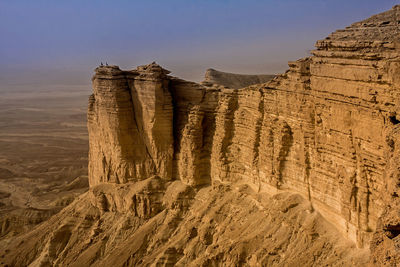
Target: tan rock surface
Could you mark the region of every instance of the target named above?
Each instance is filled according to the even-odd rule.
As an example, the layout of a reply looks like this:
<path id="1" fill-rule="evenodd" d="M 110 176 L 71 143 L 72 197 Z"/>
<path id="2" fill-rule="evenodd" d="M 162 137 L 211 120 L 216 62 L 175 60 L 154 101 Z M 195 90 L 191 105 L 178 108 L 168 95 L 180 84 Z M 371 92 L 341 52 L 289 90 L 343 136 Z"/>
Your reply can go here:
<path id="1" fill-rule="evenodd" d="M 155 174 L 161 175 L 164 179 L 170 179 L 172 174 L 173 139 L 172 118 L 172 100 L 168 88 L 168 81 L 165 76 L 168 72 L 157 65 L 151 64 L 132 71 L 122 71 L 116 66 L 105 66 L 97 68 L 93 80 L 93 88 L 94 94 L 90 97 L 88 115 L 89 143 L 90 147 L 89 158 L 89 181 L 92 186 L 102 182 L 109 182 L 122 183 L 140 180 Z"/>
<path id="2" fill-rule="evenodd" d="M 264 83 L 270 81 L 277 75 L 267 74 L 251 75 L 231 73 L 219 71 L 214 69 L 208 69 L 205 74 L 205 78 L 202 83 L 206 85 L 210 84 L 214 84 L 224 86 L 228 88 L 237 89 L 246 87 L 251 85 Z"/>
<path id="3" fill-rule="evenodd" d="M 281 193 L 272 197 L 265 193 L 256 193 L 246 185 L 236 186 L 216 183 L 212 186 L 197 190 L 178 181 L 167 183 L 161 178 L 154 177 L 139 182 L 120 185 L 108 183 L 95 186 L 65 209 L 27 235 L 18 238 L 8 245 L 8 250 L 0 252 L 3 264 L 11 266 L 49 266 L 172 266 L 226 266 L 247 265 L 256 266 L 285 265 L 292 266 L 329 265 L 344 266 L 362 264 L 369 260 L 365 255 L 368 251 L 355 248 L 354 243 L 344 240 L 330 223 L 323 219 L 319 213 L 310 211 L 308 202 L 299 195 L 290 193 Z"/>
<path id="4" fill-rule="evenodd" d="M 231 89 L 214 84 L 197 84 L 168 76 L 166 71 L 154 63 L 129 71 L 122 71 L 117 67 L 99 67 L 93 79 L 94 94 L 89 101 L 88 124 L 90 141 L 89 178 L 91 190 L 33 232 L 7 244 L 8 252 L 0 255 L 7 262 L 16 265 L 34 264 L 87 265 L 191 265 L 195 266 L 220 265 L 346 265 L 399 265 L 399 200 L 398 141 L 400 77 L 399 23 L 400 6 L 393 9 L 334 33 L 324 40 L 318 41 L 311 57 L 289 63 L 289 70 L 269 82 L 238 89 Z M 38 242 L 31 237 L 39 234 Z"/>

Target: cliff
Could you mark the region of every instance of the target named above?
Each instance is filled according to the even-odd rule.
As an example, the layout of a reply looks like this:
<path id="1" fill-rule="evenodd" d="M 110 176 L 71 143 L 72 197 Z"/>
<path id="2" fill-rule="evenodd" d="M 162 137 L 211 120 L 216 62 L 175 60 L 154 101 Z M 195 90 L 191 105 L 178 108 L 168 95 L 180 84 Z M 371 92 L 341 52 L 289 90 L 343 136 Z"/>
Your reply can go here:
<path id="1" fill-rule="evenodd" d="M 396 117 L 399 112 L 400 73 L 399 48 L 399 5 L 391 10 L 354 24 L 343 30 L 338 30 L 323 40 L 317 42 L 311 57 L 289 63 L 289 71 L 266 83 L 238 89 L 232 75 L 211 70 L 207 72 L 206 81 L 221 80 L 229 83 L 230 89 L 215 86 L 199 85 L 166 76 L 165 81 L 169 95 L 160 94 L 159 100 L 161 104 L 166 99 L 173 99 L 173 114 L 168 119 L 174 132 L 173 149 L 169 150 L 169 158 L 173 158 L 172 177 L 166 176 L 161 169 L 155 173 L 166 179 L 180 180 L 189 185 L 208 185 L 218 181 L 234 184 L 244 183 L 250 185 L 258 191 L 295 191 L 309 200 L 314 208 L 335 225 L 347 237 L 357 243 L 358 247 L 368 247 L 374 232 L 378 229 L 385 231 L 398 228 L 398 217 L 388 224 L 379 219 L 384 210 L 393 210 L 387 206 L 396 203 L 399 191 L 396 163 L 391 163 L 396 156 L 396 138 L 394 138 L 400 117 Z M 95 91 L 99 74 L 94 77 Z M 91 139 L 91 143 L 101 143 L 101 140 Z M 164 131 L 166 138 L 172 130 Z M 114 131 L 122 131 L 117 126 Z"/>
<path id="2" fill-rule="evenodd" d="M 318 209 L 332 219 L 345 234 L 361 246 L 368 244 L 370 236 L 385 205 L 386 172 L 388 149 L 387 140 L 397 123 L 398 75 L 399 65 L 397 47 L 393 28 L 398 29 L 396 18 L 398 7 L 334 33 L 324 40 L 318 41 L 312 57 L 289 63 L 290 69 L 270 82 L 241 89 L 230 89 L 195 84 L 167 76 L 157 76 L 157 80 L 142 80 L 154 73 L 167 73 L 154 63 L 131 72 L 123 72 L 113 67 L 98 68 L 94 80 L 94 93 L 89 110 L 89 121 L 91 162 L 102 162 L 106 166 L 93 165 L 90 180 L 92 185 L 105 181 L 113 181 L 117 178 L 101 178 L 111 174 L 120 176 L 119 183 L 137 179 L 145 179 L 152 175 L 158 175 L 164 179 L 180 180 L 190 185 L 212 184 L 216 180 L 225 182 L 250 184 L 259 190 L 294 190 L 305 196 Z M 121 102 L 111 103 L 113 119 L 102 113 L 103 102 L 115 98 Z M 109 170 L 107 157 L 111 157 L 117 153 L 122 153 L 112 160 L 116 164 L 114 169 Z M 135 100 L 138 91 L 142 91 L 143 101 Z M 107 141 L 100 137 L 102 133 L 114 138 Z M 115 74 L 107 77 L 102 73 L 116 70 Z M 140 116 L 142 110 L 147 111 L 148 116 Z M 99 152 L 98 147 L 101 143 L 106 147 Z M 152 74 L 141 74 L 142 68 Z M 136 84 L 140 82 L 147 84 L 147 88 Z M 158 141 L 160 145 L 149 140 Z"/>
<path id="3" fill-rule="evenodd" d="M 251 85 L 264 83 L 269 81 L 273 79 L 276 75 L 267 74 L 253 75 L 240 74 L 230 73 L 220 71 L 213 69 L 208 69 L 205 74 L 205 80 L 201 83 L 206 85 L 211 84 L 215 84 L 223 86 L 230 88 L 237 89 L 249 86 Z"/>
<path id="4" fill-rule="evenodd" d="M 400 203 L 399 156 L 398 138 L 400 117 L 400 42 L 399 27 L 400 6 L 333 33 L 325 39 L 317 42 L 312 56 L 289 63 L 289 70 L 268 82 L 238 89 L 208 83 L 198 84 L 170 76 L 167 71 L 154 63 L 125 72 L 115 66 L 97 67 L 93 80 L 93 94 L 89 99 L 88 122 L 90 144 L 89 180 L 91 189 L 49 222 L 25 238 L 34 245 L 18 247 L 18 239 L 10 245 L 12 253 L 7 256 L 14 265 L 23 265 L 33 261 L 39 263 L 108 265 L 112 262 L 124 266 L 160 264 L 193 265 L 312 265 L 366 265 L 399 264 Z M 38 234 L 44 245 L 33 242 L 31 237 Z M 17 259 L 18 252 L 28 254 L 27 258 Z"/>

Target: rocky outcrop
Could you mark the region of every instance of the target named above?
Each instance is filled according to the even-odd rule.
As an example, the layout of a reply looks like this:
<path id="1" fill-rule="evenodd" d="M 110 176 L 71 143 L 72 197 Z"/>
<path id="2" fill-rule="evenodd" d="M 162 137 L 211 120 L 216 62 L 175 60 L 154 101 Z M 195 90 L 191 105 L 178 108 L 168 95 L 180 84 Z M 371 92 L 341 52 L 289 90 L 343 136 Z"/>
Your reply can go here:
<path id="1" fill-rule="evenodd" d="M 154 95 L 160 109 L 166 107 L 165 101 L 173 103 L 174 113 L 159 119 L 167 124 L 165 136 L 174 131 L 174 139 L 162 140 L 166 144 L 174 144 L 174 151 L 167 146 L 149 145 L 152 134 L 140 129 L 145 128 L 153 129 L 148 118 L 139 118 L 139 139 L 134 133 L 126 137 L 143 141 L 143 148 L 149 147 L 150 157 L 140 150 L 132 149 L 142 162 L 144 158 L 165 160 L 167 166 L 173 156 L 172 179 L 178 179 L 189 185 L 211 184 L 215 181 L 250 184 L 259 190 L 288 190 L 298 192 L 311 201 L 312 205 L 339 228 L 343 234 L 362 247 L 368 246 L 372 234 L 377 226 L 377 221 L 389 200 L 385 195 L 390 179 L 387 179 L 388 155 L 386 140 L 397 123 L 399 84 L 397 72 L 400 66 L 397 33 L 399 28 L 397 19 L 399 6 L 389 11 L 333 33 L 324 40 L 318 41 L 311 57 L 289 63 L 290 70 L 267 83 L 239 89 L 233 82 L 236 76 L 211 70 L 207 72 L 206 81 L 214 83 L 194 84 L 164 75 L 164 94 Z M 165 173 L 156 172 L 155 164 L 150 161 L 139 168 L 152 170 L 140 174 L 145 178 L 150 174 L 157 174 L 167 179 L 172 178 Z M 154 82 L 145 89 L 153 94 L 158 88 Z M 134 100 L 129 112 L 138 113 Z M 162 69 L 153 65 L 150 67 L 142 67 L 132 73 L 151 68 Z M 241 76 L 240 81 L 249 82 L 251 77 Z M 127 130 L 119 126 L 118 133 L 127 134 Z M 157 155 L 155 148 L 168 153 Z M 131 180 L 125 174 L 120 181 Z M 142 109 L 146 109 L 147 102 L 141 102 Z M 133 92 L 137 86 L 126 87 Z M 97 89 L 98 72 L 94 80 Z M 226 88 L 215 83 L 223 84 L 234 89 Z M 95 138 L 91 138 L 93 144 L 99 143 Z M 132 147 L 130 142 L 121 147 Z M 133 162 L 128 157 L 125 162 Z M 157 114 L 153 117 L 158 120 Z"/>
<path id="2" fill-rule="evenodd" d="M 201 83 L 207 85 L 211 84 L 215 84 L 223 86 L 230 88 L 235 89 L 243 88 L 251 85 L 264 83 L 269 81 L 273 79 L 276 75 L 267 74 L 251 75 L 241 74 L 229 73 L 220 71 L 213 69 L 208 69 L 205 74 L 205 80 Z"/>
<path id="3" fill-rule="evenodd" d="M 141 67 L 134 71 L 122 71 L 116 66 L 98 67 L 93 78 L 93 94 L 89 99 L 88 123 L 90 146 L 89 159 L 89 181 L 92 186 L 102 182 L 127 183 L 125 182 L 142 180 L 153 175 L 159 175 L 165 179 L 171 179 L 172 173 L 173 139 L 173 131 L 172 100 L 168 86 L 167 71 L 155 64 Z"/>
<path id="4" fill-rule="evenodd" d="M 30 255 L 29 259 L 19 260 L 10 256 L 9 262 L 22 265 L 30 262 L 69 265 L 72 258 L 78 264 L 95 264 L 106 266 L 112 262 L 122 266 L 145 265 L 271 265 L 364 265 L 371 247 L 371 264 L 399 265 L 399 190 L 400 184 L 398 162 L 400 151 L 398 145 L 400 75 L 399 5 L 391 10 L 333 33 L 325 39 L 317 42 L 312 56 L 289 63 L 289 70 L 268 82 L 237 89 L 210 83 L 197 84 L 169 76 L 167 71 L 154 63 L 125 72 L 114 66 L 98 67 L 93 78 L 93 93 L 89 102 L 88 123 L 90 142 L 89 180 L 92 190 L 52 220 L 57 226 L 47 225 L 54 235 L 44 233 L 41 238 L 44 242 L 35 245 L 36 252 L 12 243 L 14 249 Z M 58 228 L 64 218 L 71 216 L 80 217 L 63 228 Z M 85 232 L 87 244 L 80 238 L 73 238 L 73 231 Z"/>
<path id="5" fill-rule="evenodd" d="M 98 266 L 238 266 L 242 265 L 259 266 L 289 266 L 334 265 L 338 266 L 363 265 L 368 260 L 367 251 L 356 249 L 354 243 L 343 240 L 334 228 L 316 212 L 310 212 L 308 201 L 297 194 L 283 193 L 272 196 L 266 193 L 258 193 L 245 185 L 237 187 L 216 182 L 211 186 L 196 189 L 179 181 L 169 183 L 157 176 L 134 183 L 119 184 L 103 183 L 93 187 L 69 206 L 26 235 L 15 238 L 6 250 L 0 250 L 0 264 L 11 266 Z"/>

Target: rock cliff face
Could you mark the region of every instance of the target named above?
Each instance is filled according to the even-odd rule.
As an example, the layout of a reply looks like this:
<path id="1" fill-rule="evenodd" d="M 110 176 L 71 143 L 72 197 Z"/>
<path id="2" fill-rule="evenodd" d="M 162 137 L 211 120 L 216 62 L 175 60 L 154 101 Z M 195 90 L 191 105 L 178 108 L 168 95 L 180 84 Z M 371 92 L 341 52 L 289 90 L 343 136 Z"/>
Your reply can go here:
<path id="1" fill-rule="evenodd" d="M 0 264 L 12 266 L 81 266 L 276 266 L 294 266 L 329 265 L 344 266 L 365 264 L 368 259 L 367 252 L 356 249 L 352 243 L 343 239 L 319 213 L 309 211 L 309 202 L 297 194 L 283 193 L 272 196 L 266 193 L 257 193 L 246 185 L 236 186 L 218 183 L 199 189 L 186 185 L 179 181 L 169 183 L 157 176 L 139 182 L 122 184 L 104 183 L 93 187 L 69 206 L 30 233 L 18 237 L 10 244 L 6 244 L 6 250 L 0 250 Z"/>
<path id="2" fill-rule="evenodd" d="M 340 229 L 349 238 L 362 247 L 368 246 L 381 214 L 397 189 L 397 177 L 388 177 L 391 151 L 397 140 L 388 141 L 398 125 L 400 73 L 399 6 L 391 10 L 333 33 L 324 40 L 318 41 L 311 57 L 289 63 L 290 70 L 267 83 L 240 89 L 228 89 L 207 83 L 199 85 L 163 75 L 155 82 L 148 82 L 143 94 L 153 94 L 150 102 L 128 101 L 135 96 L 135 85 L 131 86 L 124 80 L 123 84 L 126 94 L 127 110 L 115 111 L 117 120 L 129 119 L 132 124 L 125 129 L 122 123 L 111 129 L 102 127 L 104 134 L 122 134 L 133 140 L 113 145 L 109 153 L 103 152 L 102 158 L 92 156 L 93 161 L 108 162 L 103 159 L 124 148 L 129 149 L 143 162 L 137 163 L 122 151 L 123 159 L 113 161 L 117 169 L 135 162 L 137 170 L 148 170 L 144 172 L 121 171 L 119 182 L 130 181 L 133 173 L 140 173 L 139 177 L 146 178 L 151 174 L 157 174 L 166 179 L 180 180 L 189 185 L 202 185 L 211 184 L 215 181 L 250 184 L 259 190 L 286 190 L 298 192 L 311 201 L 312 205 Z M 101 81 L 108 83 L 108 90 L 116 94 L 120 87 L 110 83 L 115 81 L 102 75 L 110 68 L 99 68 L 94 78 L 95 100 L 103 101 L 100 95 L 96 96 Z M 91 179 L 93 185 L 101 182 L 100 178 L 117 172 L 95 166 Z M 136 118 L 138 102 L 143 110 L 158 108 L 163 111 L 147 117 Z M 91 155 L 98 154 L 96 146 L 103 141 L 91 135 Z M 161 73 L 167 73 L 155 64 L 137 69 L 157 70 Z M 161 136 L 154 132 L 153 120 L 160 121 Z M 207 81 L 211 83 L 218 72 L 209 69 Z M 139 130 L 135 129 L 134 120 L 139 121 Z M 89 130 L 98 127 L 89 122 Z M 159 145 L 151 140 L 159 140 L 164 146 Z M 138 78 L 133 77 L 131 84 L 135 84 Z M 134 113 L 128 117 L 124 112 Z"/>
<path id="3" fill-rule="evenodd" d="M 173 139 L 173 107 L 168 85 L 167 72 L 154 63 L 149 65 L 141 67 L 134 71 L 122 71 L 116 66 L 97 68 L 93 83 L 94 94 L 90 97 L 88 113 L 88 125 L 90 145 L 89 159 L 89 181 L 91 186 L 104 182 L 125 183 L 131 181 L 139 181 L 156 174 L 166 179 L 171 179 L 172 175 Z"/>
<path id="4" fill-rule="evenodd" d="M 205 74 L 205 79 L 202 83 L 206 85 L 211 84 L 216 84 L 224 86 L 230 88 L 237 89 L 249 86 L 251 85 L 264 83 L 269 81 L 273 79 L 276 75 L 266 74 L 255 75 L 237 74 L 224 72 L 213 69 L 208 69 Z"/>
<path id="5" fill-rule="evenodd" d="M 23 265 L 33 261 L 37 264 L 89 264 L 108 265 L 112 262 L 125 266 L 141 265 L 253 265 L 312 264 L 325 265 L 363 265 L 369 260 L 367 255 L 371 249 L 370 264 L 399 264 L 400 203 L 399 147 L 398 143 L 400 115 L 400 7 L 396 5 L 393 9 L 333 33 L 325 39 L 317 42 L 311 57 L 289 63 L 289 70 L 266 83 L 239 89 L 208 83 L 198 84 L 169 76 L 167 71 L 154 63 L 129 71 L 122 71 L 116 66 L 98 67 L 92 81 L 94 93 L 89 100 L 88 122 L 90 145 L 89 179 L 91 190 L 41 228 L 51 229 L 42 233 L 37 229 L 43 244 L 34 243 L 34 249 L 21 246 L 18 240 L 9 245 L 14 253 L 8 262 Z M 14 255 L 26 253 L 30 258 L 18 259 Z M 73 233 L 81 231 L 85 238 Z"/>
<path id="6" fill-rule="evenodd" d="M 155 173 L 166 179 L 171 179 L 172 157 L 174 157 L 176 169 L 173 179 L 179 179 L 190 185 L 209 184 L 216 180 L 231 182 L 251 183 L 261 190 L 266 187 L 299 191 L 318 206 L 328 209 L 334 216 L 339 227 L 362 246 L 368 242 L 368 237 L 376 225 L 376 221 L 384 207 L 383 193 L 385 189 L 384 171 L 386 166 L 385 151 L 387 134 L 396 124 L 397 102 L 399 91 L 396 72 L 400 73 L 396 43 L 384 34 L 393 28 L 390 19 L 398 12 L 396 8 L 389 12 L 336 32 L 324 40 L 318 41 L 312 57 L 289 63 L 289 71 L 266 84 L 235 90 L 199 85 L 160 75 L 166 72 L 154 64 L 139 68 L 136 72 L 148 71 L 135 77 L 135 71 L 125 74 L 114 67 L 98 69 L 94 79 L 95 94 L 90 106 L 89 125 L 91 136 L 91 162 L 104 162 L 106 166 L 93 165 L 90 178 L 92 185 L 104 181 L 126 182 L 135 179 L 144 179 Z M 95 135 L 99 132 L 114 137 L 109 144 Z M 104 149 L 100 157 L 94 155 L 99 153 L 97 146 L 102 144 Z M 101 109 L 108 104 L 110 109 L 105 115 Z M 112 158 L 115 153 L 120 153 L 120 158 Z M 174 101 L 175 115 L 171 115 Z M 175 140 L 171 136 L 174 127 Z M 92 122 L 96 116 L 98 124 Z M 104 73 L 114 73 L 107 77 Z M 118 165 L 110 169 L 113 163 Z"/>

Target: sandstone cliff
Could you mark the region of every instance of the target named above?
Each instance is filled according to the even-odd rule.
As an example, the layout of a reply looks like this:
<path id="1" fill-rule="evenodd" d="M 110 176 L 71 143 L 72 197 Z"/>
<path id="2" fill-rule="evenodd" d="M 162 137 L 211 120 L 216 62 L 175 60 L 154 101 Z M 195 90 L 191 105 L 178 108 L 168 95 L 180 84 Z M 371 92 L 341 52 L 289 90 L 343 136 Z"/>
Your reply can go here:
<path id="1" fill-rule="evenodd" d="M 230 88 L 237 89 L 249 86 L 251 85 L 264 83 L 269 81 L 273 79 L 276 75 L 265 74 L 255 75 L 237 74 L 224 72 L 213 69 L 208 69 L 205 74 L 205 80 L 201 83 L 206 85 L 211 84 L 215 84 L 224 86 Z"/>
<path id="2" fill-rule="evenodd" d="M 108 265 L 112 263 L 125 266 L 142 265 L 273 265 L 364 265 L 399 264 L 400 194 L 398 133 L 400 118 L 400 40 L 399 36 L 400 7 L 396 5 L 393 9 L 333 33 L 325 39 L 317 42 L 311 57 L 289 63 L 289 70 L 266 83 L 238 89 L 208 83 L 198 84 L 169 76 L 167 71 L 154 63 L 125 72 L 114 66 L 97 68 L 93 80 L 93 94 L 89 100 L 88 122 L 90 145 L 89 179 L 91 190 L 32 233 L 8 244 L 11 251 L 5 259 L 14 265 L 37 264 L 87 264 Z M 24 237 L 31 245 L 20 245 Z M 22 253 L 30 256 L 22 259 L 16 257 Z M 38 235 L 40 241 L 32 240 Z"/>
<path id="3" fill-rule="evenodd" d="M 137 181 L 157 174 L 166 179 L 171 179 L 172 171 L 173 141 L 173 109 L 172 100 L 168 86 L 169 81 L 165 75 L 169 73 L 154 63 L 149 65 L 141 67 L 134 71 L 122 71 L 116 66 L 97 68 L 93 83 L 94 94 L 90 97 L 88 113 L 88 124 L 90 148 L 89 155 L 89 181 L 91 186 L 103 182 L 125 183 L 129 181 Z"/>
<path id="4" fill-rule="evenodd" d="M 259 191 L 285 190 L 298 192 L 311 202 L 312 206 L 331 222 L 347 237 L 357 243 L 358 247 L 368 247 L 373 233 L 381 228 L 392 229 L 392 235 L 396 235 L 399 221 L 391 215 L 390 223 L 384 223 L 378 217 L 397 200 L 399 179 L 393 171 L 397 167 L 392 158 L 397 158 L 395 146 L 396 140 L 393 136 L 400 118 L 396 117 L 399 110 L 400 63 L 399 20 L 400 9 L 397 5 L 391 10 L 354 24 L 343 30 L 338 30 L 325 39 L 317 42 L 311 57 L 289 63 L 290 70 L 267 83 L 239 89 L 233 84 L 230 89 L 215 86 L 199 85 L 168 77 L 168 97 L 172 98 L 174 112 L 172 121 L 174 134 L 174 150 L 169 150 L 173 155 L 173 180 L 180 180 L 189 185 L 204 185 L 220 181 L 232 184 L 243 183 L 250 184 Z M 210 71 L 207 80 L 212 80 L 221 73 Z M 230 74 L 221 75 L 229 80 Z M 160 95 L 159 102 L 166 98 Z M 91 138 L 92 142 L 102 142 Z M 169 178 L 159 172 L 162 177 Z"/>

